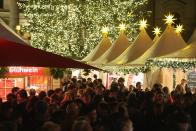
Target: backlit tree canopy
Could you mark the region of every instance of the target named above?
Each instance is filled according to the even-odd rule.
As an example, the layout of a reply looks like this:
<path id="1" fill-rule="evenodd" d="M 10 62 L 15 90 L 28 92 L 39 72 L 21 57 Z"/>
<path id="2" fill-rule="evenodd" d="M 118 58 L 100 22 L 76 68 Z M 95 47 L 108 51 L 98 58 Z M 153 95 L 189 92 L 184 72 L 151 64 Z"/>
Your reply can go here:
<path id="1" fill-rule="evenodd" d="M 100 41 L 101 35 L 100 31 L 103 26 L 108 26 L 110 31 L 109 32 L 109 36 L 114 40 L 118 36 L 119 30 L 117 27 L 122 23 L 125 23 L 127 27 L 126 32 L 131 41 L 138 28 L 138 21 L 142 18 L 146 17 L 150 12 L 144 11 L 144 7 L 147 3 L 148 0 L 31 0 L 19 3 L 19 6 L 22 10 L 27 19 L 29 24 L 23 27 L 23 31 L 30 32 L 31 36 L 31 42 L 32 46 L 51 52 L 64 56 L 67 56 L 79 59 L 87 55 L 98 43 Z"/>

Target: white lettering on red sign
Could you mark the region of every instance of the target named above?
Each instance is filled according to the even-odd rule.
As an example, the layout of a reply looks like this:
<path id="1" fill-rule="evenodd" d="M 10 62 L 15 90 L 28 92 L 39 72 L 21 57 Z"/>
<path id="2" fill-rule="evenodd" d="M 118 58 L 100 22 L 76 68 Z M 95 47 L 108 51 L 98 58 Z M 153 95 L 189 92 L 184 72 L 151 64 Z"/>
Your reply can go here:
<path id="1" fill-rule="evenodd" d="M 38 68 L 34 67 L 9 67 L 9 73 L 38 73 L 39 72 Z"/>

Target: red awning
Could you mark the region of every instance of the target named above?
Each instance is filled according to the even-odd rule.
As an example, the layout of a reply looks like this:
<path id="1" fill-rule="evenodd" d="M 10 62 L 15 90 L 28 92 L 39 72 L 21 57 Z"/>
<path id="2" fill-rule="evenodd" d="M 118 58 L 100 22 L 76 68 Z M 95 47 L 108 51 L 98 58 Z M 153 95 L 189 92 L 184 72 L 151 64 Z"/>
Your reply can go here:
<path id="1" fill-rule="evenodd" d="M 20 44 L 3 39 L 0 38 L 0 66 L 26 66 L 45 67 L 49 67 L 68 68 L 72 68 L 91 69 L 95 69 L 97 70 L 98 68 L 79 62 L 69 58 L 64 57 L 48 52 L 36 48 L 30 47 L 32 46 Z"/>

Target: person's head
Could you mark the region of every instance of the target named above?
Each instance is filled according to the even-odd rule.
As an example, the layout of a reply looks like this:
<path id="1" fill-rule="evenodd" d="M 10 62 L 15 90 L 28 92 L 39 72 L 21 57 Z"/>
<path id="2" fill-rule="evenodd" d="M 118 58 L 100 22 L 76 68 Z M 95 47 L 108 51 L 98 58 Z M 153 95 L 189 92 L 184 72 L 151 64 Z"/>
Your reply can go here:
<path id="1" fill-rule="evenodd" d="M 6 97 L 7 98 L 7 102 L 11 103 L 15 103 L 17 99 L 17 98 L 13 93 L 9 93 Z"/>
<path id="2" fill-rule="evenodd" d="M 141 82 L 137 82 L 136 84 L 136 88 L 137 90 L 141 90 L 142 88 L 142 83 Z"/>
<path id="3" fill-rule="evenodd" d="M 74 122 L 72 126 L 72 130 L 70 131 L 93 131 L 93 130 L 88 120 L 86 119 L 88 118 L 82 117 L 81 117 L 76 120 Z"/>
<path id="4" fill-rule="evenodd" d="M 32 97 L 36 95 L 36 90 L 32 88 L 29 90 L 29 95 Z"/>
<path id="5" fill-rule="evenodd" d="M 97 79 L 97 74 L 94 74 L 93 77 L 95 79 Z"/>
<path id="6" fill-rule="evenodd" d="M 17 100 L 19 103 L 22 102 L 28 98 L 28 96 L 26 90 L 23 89 L 19 91 L 17 95 Z"/>
<path id="7" fill-rule="evenodd" d="M 124 78 L 120 77 L 118 80 L 118 84 L 121 86 L 122 84 L 124 87 L 124 82 L 125 82 Z"/>
<path id="8" fill-rule="evenodd" d="M 133 131 L 133 124 L 131 120 L 127 117 L 126 117 L 122 119 L 120 125 L 120 130 L 118 131 Z"/>
<path id="9" fill-rule="evenodd" d="M 47 95 L 45 91 L 41 91 L 38 96 L 40 100 L 43 100 Z"/>
<path id="10" fill-rule="evenodd" d="M 183 85 L 187 83 L 187 80 L 186 79 L 182 79 L 181 82 L 182 86 Z"/>
<path id="11" fill-rule="evenodd" d="M 14 87 L 12 88 L 12 92 L 15 96 L 17 94 L 20 89 L 19 87 Z"/>
<path id="12" fill-rule="evenodd" d="M 159 104 L 163 104 L 164 102 L 164 93 L 161 91 L 158 92 L 157 91 L 154 97 L 154 102 Z"/>
<path id="13" fill-rule="evenodd" d="M 59 125 L 54 123 L 55 122 L 48 121 L 44 123 L 41 129 L 41 131 L 61 131 L 61 129 Z"/>
<path id="14" fill-rule="evenodd" d="M 129 88 L 129 92 L 132 92 L 133 91 L 135 87 L 132 85 L 130 85 Z"/>
<path id="15" fill-rule="evenodd" d="M 163 89 L 163 91 L 166 95 L 169 94 L 169 89 L 166 85 Z"/>
<path id="16" fill-rule="evenodd" d="M 71 102 L 67 105 L 66 109 L 66 113 L 72 116 L 78 116 L 79 114 L 79 108 L 77 104 L 78 103 L 73 102 Z"/>

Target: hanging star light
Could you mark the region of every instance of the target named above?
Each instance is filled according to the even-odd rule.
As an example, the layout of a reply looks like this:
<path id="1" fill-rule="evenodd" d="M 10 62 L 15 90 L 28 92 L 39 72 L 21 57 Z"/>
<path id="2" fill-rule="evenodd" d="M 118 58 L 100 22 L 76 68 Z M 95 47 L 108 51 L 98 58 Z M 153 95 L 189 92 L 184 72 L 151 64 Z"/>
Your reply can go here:
<path id="1" fill-rule="evenodd" d="M 159 27 L 155 27 L 153 31 L 154 35 L 159 36 L 161 32 L 161 31 Z"/>
<path id="2" fill-rule="evenodd" d="M 102 28 L 102 33 L 103 35 L 107 35 L 109 30 L 109 28 L 105 26 L 105 27 Z"/>
<path id="3" fill-rule="evenodd" d="M 126 29 L 126 25 L 123 23 L 122 23 L 119 25 L 120 31 L 124 31 Z"/>
<path id="4" fill-rule="evenodd" d="M 178 35 L 179 34 L 185 29 L 183 29 L 183 25 L 180 25 L 180 24 L 176 26 L 175 31 Z"/>
<path id="5" fill-rule="evenodd" d="M 165 15 L 165 19 L 162 19 L 166 22 L 165 23 L 171 26 L 174 22 L 174 20 L 176 20 L 174 17 L 174 15 L 169 13 L 168 15 Z"/>
<path id="6" fill-rule="evenodd" d="M 140 30 L 143 29 L 147 28 L 148 24 L 147 25 L 147 20 L 143 19 L 142 19 L 139 24 L 140 28 Z"/>

